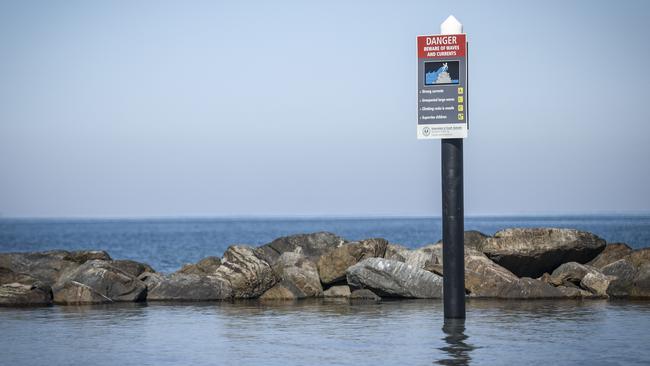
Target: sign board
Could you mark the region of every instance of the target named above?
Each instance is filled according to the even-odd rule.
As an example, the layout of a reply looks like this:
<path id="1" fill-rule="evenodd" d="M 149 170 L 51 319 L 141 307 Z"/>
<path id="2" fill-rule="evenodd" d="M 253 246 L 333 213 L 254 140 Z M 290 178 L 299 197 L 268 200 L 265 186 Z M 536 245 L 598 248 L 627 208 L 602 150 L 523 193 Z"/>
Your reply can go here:
<path id="1" fill-rule="evenodd" d="M 465 34 L 450 34 L 448 35 L 426 35 L 417 37 L 418 67 L 417 74 L 418 91 L 417 96 L 418 116 L 417 139 L 430 139 L 463 138 L 467 137 L 468 123 L 467 96 L 467 44 Z"/>

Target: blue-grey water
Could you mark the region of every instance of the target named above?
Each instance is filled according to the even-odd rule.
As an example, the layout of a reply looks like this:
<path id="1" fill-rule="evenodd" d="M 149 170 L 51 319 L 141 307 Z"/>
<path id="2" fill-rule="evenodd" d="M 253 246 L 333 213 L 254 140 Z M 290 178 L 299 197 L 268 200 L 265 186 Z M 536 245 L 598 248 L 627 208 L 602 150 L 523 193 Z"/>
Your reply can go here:
<path id="1" fill-rule="evenodd" d="M 567 300 L 559 301 L 469 301 L 466 323 L 444 323 L 440 300 L 409 300 L 362 303 L 320 300 L 267 304 L 256 302 L 115 304 L 98 306 L 58 306 L 38 308 L 0 308 L 0 365 L 390 365 L 650 365 L 650 301 Z M 440 239 L 439 219 L 290 219 L 110 220 L 0 220 L 0 252 L 64 249 L 105 249 L 115 258 L 127 258 L 146 262 L 163 271 L 175 271 L 182 263 L 193 262 L 207 255 L 221 255 L 228 245 L 235 243 L 262 244 L 282 235 L 327 230 L 351 240 L 378 236 L 413 248 Z M 569 217 L 468 218 L 465 227 L 491 234 L 506 227 L 571 227 L 594 232 L 610 242 L 625 242 L 636 248 L 650 245 L 650 216 L 589 216 Z"/>

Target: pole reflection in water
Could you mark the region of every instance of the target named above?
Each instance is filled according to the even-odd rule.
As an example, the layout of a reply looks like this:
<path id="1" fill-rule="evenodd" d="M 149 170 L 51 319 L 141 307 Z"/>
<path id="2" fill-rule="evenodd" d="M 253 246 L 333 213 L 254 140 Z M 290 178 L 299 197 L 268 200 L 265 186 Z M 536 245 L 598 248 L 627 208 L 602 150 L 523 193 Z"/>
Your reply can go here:
<path id="1" fill-rule="evenodd" d="M 435 362 L 436 364 L 447 365 L 469 365 L 471 360 L 470 352 L 476 348 L 466 342 L 469 337 L 464 333 L 465 329 L 465 319 L 445 319 L 442 329 L 445 334 L 444 341 L 448 344 L 445 346 L 440 348 L 441 351 L 445 352 L 448 357 Z"/>

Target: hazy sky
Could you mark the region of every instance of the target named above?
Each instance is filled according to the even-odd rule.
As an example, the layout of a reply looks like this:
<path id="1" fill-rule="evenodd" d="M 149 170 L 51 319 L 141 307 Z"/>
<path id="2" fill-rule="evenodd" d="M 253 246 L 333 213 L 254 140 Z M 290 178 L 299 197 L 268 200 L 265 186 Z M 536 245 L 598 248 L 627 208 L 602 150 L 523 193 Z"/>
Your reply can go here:
<path id="1" fill-rule="evenodd" d="M 467 214 L 650 212 L 650 71 L 650 5 L 645 1 L 539 1 L 535 2 L 395 1 L 256 2 L 62 1 L 5 1 L 0 4 L 0 213 L 4 216 L 66 217 L 279 215 L 440 215 L 440 141 L 416 141 L 416 35 L 438 33 L 440 23 L 452 13 L 464 24 L 470 43 L 470 131 L 465 143 L 465 205 Z"/>

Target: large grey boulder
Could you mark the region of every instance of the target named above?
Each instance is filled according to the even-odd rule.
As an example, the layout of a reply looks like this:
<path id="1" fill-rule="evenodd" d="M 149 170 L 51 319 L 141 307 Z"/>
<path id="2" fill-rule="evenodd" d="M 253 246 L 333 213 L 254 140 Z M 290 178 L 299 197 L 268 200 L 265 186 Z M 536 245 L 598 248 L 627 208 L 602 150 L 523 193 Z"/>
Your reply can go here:
<path id="1" fill-rule="evenodd" d="M 212 276 L 182 273 L 177 273 L 167 276 L 155 273 L 144 272 L 139 278 L 146 284 L 148 290 L 147 301 L 209 301 L 229 299 L 232 298 L 232 290 L 229 282 L 221 278 Z"/>
<path id="2" fill-rule="evenodd" d="M 132 302 L 145 300 L 147 292 L 146 285 L 133 276 L 112 265 L 109 261 L 101 260 L 90 260 L 71 271 L 63 274 L 52 287 L 54 303 L 64 304 L 101 303 L 107 302 L 122 301 Z"/>
<path id="3" fill-rule="evenodd" d="M 74 269 L 89 260 L 111 260 L 110 256 L 104 251 L 73 251 L 56 250 L 51 251 L 24 253 L 0 253 L 0 268 L 5 268 L 15 273 L 20 273 L 27 274 L 39 280 L 46 285 L 53 285 L 63 273 Z"/>
<path id="4" fill-rule="evenodd" d="M 344 244 L 331 250 L 324 254 L 319 258 L 317 263 L 320 280 L 324 284 L 330 284 L 342 281 L 346 278 L 346 269 L 364 259 L 384 256 L 388 243 L 385 239 L 377 238 L 375 239 L 368 239 Z"/>
<path id="5" fill-rule="evenodd" d="M 293 235 L 279 238 L 269 243 L 255 249 L 257 256 L 273 266 L 282 253 L 289 252 L 296 252 L 301 253 L 310 259 L 316 262 L 318 258 L 329 250 L 339 246 L 346 242 L 344 239 L 328 232 L 319 232 L 317 233 Z"/>
<path id="6" fill-rule="evenodd" d="M 229 247 L 224 254 L 221 265 L 215 271 L 214 276 L 224 280 L 228 282 L 234 298 L 256 298 L 272 287 L 279 281 L 279 277 L 275 273 L 269 264 L 256 256 L 254 251 L 251 247 L 243 245 L 235 245 Z"/>
<path id="7" fill-rule="evenodd" d="M 607 244 L 602 252 L 592 260 L 586 264 L 596 268 L 601 268 L 618 260 L 622 259 L 632 253 L 633 249 L 624 243 L 613 243 L 611 244 Z"/>
<path id="8" fill-rule="evenodd" d="M 0 306 L 39 306 L 52 304 L 52 292 L 50 286 L 45 284 L 37 279 L 25 274 L 19 274 L 5 268 L 0 268 Z"/>
<path id="9" fill-rule="evenodd" d="M 601 273 L 601 272 L 596 271 L 587 273 L 582 279 L 580 283 L 580 287 L 589 291 L 595 295 L 602 297 L 607 297 L 607 291 L 610 284 L 616 277 L 612 276 L 608 276 Z"/>
<path id="10" fill-rule="evenodd" d="M 370 258 L 362 261 L 347 269 L 347 281 L 351 286 L 361 288 L 368 288 L 381 297 L 431 298 L 438 298 L 442 297 L 442 277 L 430 272 L 402 262 L 380 258 Z"/>
<path id="11" fill-rule="evenodd" d="M 487 256 L 501 266 L 509 270 L 519 277 L 538 277 L 546 272 L 550 273 L 563 263 L 570 262 L 586 263 L 596 257 L 605 247 L 605 241 L 594 234 L 573 229 L 539 228 L 531 229 L 519 228 L 517 229 L 507 229 L 496 233 L 493 237 L 487 238 L 480 248 Z"/>
<path id="12" fill-rule="evenodd" d="M 603 273 L 607 275 L 615 276 L 616 278 L 612 280 L 607 290 L 608 294 L 613 297 L 650 298 L 650 248 L 639 249 L 634 251 L 622 259 L 603 267 Z"/>
<path id="13" fill-rule="evenodd" d="M 216 270 L 221 264 L 221 258 L 214 256 L 210 256 L 200 260 L 200 261 L 194 264 L 186 264 L 176 273 L 193 274 L 202 275 L 206 275 L 215 274 Z"/>

